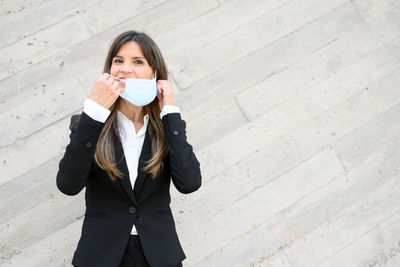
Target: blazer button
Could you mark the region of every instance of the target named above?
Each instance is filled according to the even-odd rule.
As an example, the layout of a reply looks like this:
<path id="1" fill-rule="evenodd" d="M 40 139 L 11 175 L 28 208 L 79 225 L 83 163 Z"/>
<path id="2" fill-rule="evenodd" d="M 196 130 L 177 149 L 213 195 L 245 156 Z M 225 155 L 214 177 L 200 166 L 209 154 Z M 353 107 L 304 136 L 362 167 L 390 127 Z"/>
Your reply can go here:
<path id="1" fill-rule="evenodd" d="M 178 135 L 178 131 L 176 129 L 173 133 L 174 135 Z"/>
<path id="2" fill-rule="evenodd" d="M 136 208 L 133 206 L 129 208 L 129 212 L 132 214 L 134 214 L 136 212 Z"/>
<path id="3" fill-rule="evenodd" d="M 92 143 L 90 142 L 86 142 L 86 147 L 88 148 L 92 147 Z"/>

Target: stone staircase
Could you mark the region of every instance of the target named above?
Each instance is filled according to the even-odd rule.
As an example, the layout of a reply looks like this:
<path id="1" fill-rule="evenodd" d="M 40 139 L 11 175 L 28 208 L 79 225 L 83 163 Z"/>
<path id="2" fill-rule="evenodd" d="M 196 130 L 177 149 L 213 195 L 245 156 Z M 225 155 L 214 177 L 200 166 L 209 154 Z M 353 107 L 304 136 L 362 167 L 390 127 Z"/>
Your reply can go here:
<path id="1" fill-rule="evenodd" d="M 59 162 L 69 141 L 69 124 L 71 116 L 82 112 L 84 101 L 101 72 L 109 45 L 118 34 L 126 30 L 144 31 L 154 38 L 166 59 L 176 101 L 187 124 L 187 135 L 201 164 L 203 183 L 198 191 L 184 196 L 171 185 L 172 207 L 178 233 L 187 256 L 182 265 L 201 267 L 261 266 L 265 267 L 354 266 L 400 266 L 400 63 L 400 2 L 396 0 L 215 0 L 147 0 L 141 1 L 79 0 L 0 0 L 0 109 L 2 126 L 0 132 L 0 266 L 69 266 L 80 235 L 85 205 L 84 190 L 76 196 L 67 196 L 58 191 L 55 182 Z"/>

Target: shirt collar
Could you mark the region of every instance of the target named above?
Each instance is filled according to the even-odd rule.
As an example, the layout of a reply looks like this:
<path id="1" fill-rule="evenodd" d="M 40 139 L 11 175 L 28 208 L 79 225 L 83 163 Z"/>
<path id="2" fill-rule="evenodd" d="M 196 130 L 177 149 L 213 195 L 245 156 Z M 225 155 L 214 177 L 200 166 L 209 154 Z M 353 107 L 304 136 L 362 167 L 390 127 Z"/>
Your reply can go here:
<path id="1" fill-rule="evenodd" d="M 149 119 L 149 115 L 146 113 L 143 119 L 144 124 L 143 129 L 142 127 L 136 135 L 136 131 L 133 122 L 121 112 L 118 110 L 117 116 L 118 120 L 118 124 L 119 124 L 121 129 L 122 129 L 126 132 L 132 131 L 132 128 L 137 137 L 144 135 L 146 130 Z"/>

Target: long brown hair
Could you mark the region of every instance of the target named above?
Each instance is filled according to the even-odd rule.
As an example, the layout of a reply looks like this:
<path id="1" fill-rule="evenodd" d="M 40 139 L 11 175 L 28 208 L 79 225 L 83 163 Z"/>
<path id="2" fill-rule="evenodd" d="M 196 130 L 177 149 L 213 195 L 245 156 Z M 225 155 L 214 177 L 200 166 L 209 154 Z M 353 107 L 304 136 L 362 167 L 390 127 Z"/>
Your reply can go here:
<path id="1" fill-rule="evenodd" d="M 110 46 L 104 66 L 103 73 L 110 73 L 111 64 L 114 57 L 124 43 L 130 41 L 134 41 L 138 43 L 146 60 L 149 64 L 157 73 L 157 80 L 167 80 L 168 76 L 165 62 L 157 45 L 146 33 L 133 31 L 126 31 L 117 36 Z M 118 127 L 117 116 L 119 108 L 120 96 L 110 108 L 111 112 L 105 123 L 104 127 L 101 133 L 96 147 L 96 151 L 94 157 L 95 161 L 102 169 L 106 170 L 111 180 L 114 181 L 118 178 L 122 178 L 123 174 L 116 168 L 115 149 L 114 145 L 116 138 L 120 138 Z M 151 178 L 155 179 L 157 175 L 163 168 L 163 158 L 168 152 L 168 148 L 165 139 L 162 122 L 160 118 L 160 111 L 158 96 L 151 103 L 143 107 L 145 111 L 149 116 L 148 131 L 151 141 L 151 148 L 152 156 L 146 165 L 142 170 L 151 174 Z"/>

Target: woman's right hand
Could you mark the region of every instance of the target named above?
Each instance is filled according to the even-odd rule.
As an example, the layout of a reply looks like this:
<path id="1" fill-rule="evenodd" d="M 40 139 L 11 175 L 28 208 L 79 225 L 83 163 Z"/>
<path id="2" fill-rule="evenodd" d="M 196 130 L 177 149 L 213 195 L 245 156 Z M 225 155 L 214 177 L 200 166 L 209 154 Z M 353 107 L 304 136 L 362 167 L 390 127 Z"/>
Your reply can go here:
<path id="1" fill-rule="evenodd" d="M 125 90 L 125 88 L 121 88 L 119 81 L 113 78 L 107 73 L 103 73 L 92 88 L 90 90 L 88 98 L 96 102 L 104 107 L 108 109 L 111 107 L 118 97 L 121 92 L 122 94 Z"/>

